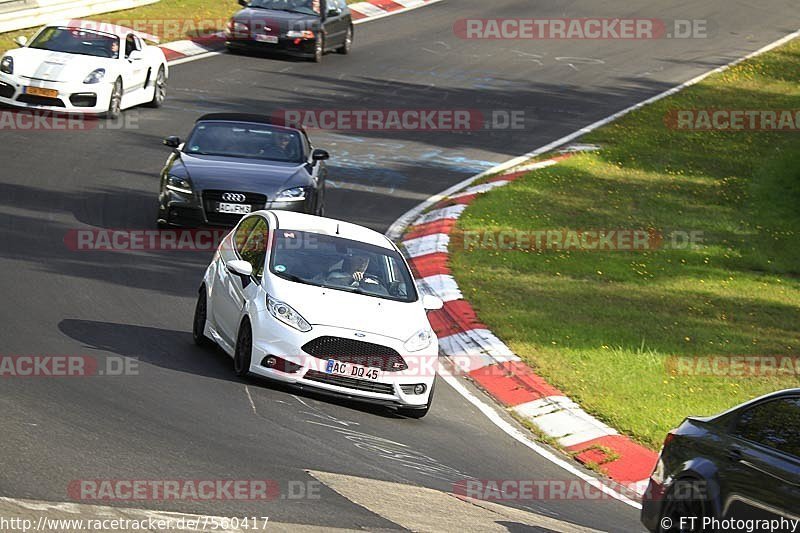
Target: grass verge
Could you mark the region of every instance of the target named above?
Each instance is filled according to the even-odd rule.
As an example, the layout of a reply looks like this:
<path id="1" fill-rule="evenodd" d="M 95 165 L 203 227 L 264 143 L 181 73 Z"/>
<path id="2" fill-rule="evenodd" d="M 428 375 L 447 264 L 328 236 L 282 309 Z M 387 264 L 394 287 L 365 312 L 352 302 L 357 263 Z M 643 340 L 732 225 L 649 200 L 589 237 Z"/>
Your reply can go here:
<path id="1" fill-rule="evenodd" d="M 452 264 L 458 283 L 484 322 L 540 373 L 598 417 L 655 450 L 668 430 L 688 415 L 711 414 L 763 393 L 800 385 L 800 375 L 783 374 L 772 377 L 737 377 L 687 375 L 669 366 L 670 356 L 709 357 L 720 355 L 799 355 L 800 347 L 800 132 L 688 131 L 667 127 L 664 119 L 671 111 L 685 109 L 800 109 L 800 40 L 778 49 L 632 114 L 581 139 L 602 146 L 600 151 L 577 155 L 559 165 L 538 171 L 476 200 L 457 223 L 460 231 L 614 230 L 631 229 L 698 232 L 704 242 L 699 246 L 636 252 L 560 251 L 548 250 L 502 251 L 485 245 L 451 246 Z"/>

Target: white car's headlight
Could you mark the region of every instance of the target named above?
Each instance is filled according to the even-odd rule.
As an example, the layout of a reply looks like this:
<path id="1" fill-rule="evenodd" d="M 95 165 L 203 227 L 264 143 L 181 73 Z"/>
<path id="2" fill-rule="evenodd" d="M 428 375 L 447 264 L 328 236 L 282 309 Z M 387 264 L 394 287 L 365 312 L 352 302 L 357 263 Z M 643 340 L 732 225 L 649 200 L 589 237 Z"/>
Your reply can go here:
<path id="1" fill-rule="evenodd" d="M 306 199 L 307 187 L 295 187 L 297 188 L 288 189 L 281 192 L 276 196 L 275 201 L 291 202 L 298 201 L 303 201 Z"/>
<path id="2" fill-rule="evenodd" d="M 312 330 L 310 325 L 300 314 L 287 304 L 271 297 L 267 294 L 267 303 L 269 311 L 275 318 L 289 326 L 302 332 L 307 332 Z"/>
<path id="3" fill-rule="evenodd" d="M 314 39 L 315 39 L 315 35 L 313 31 L 307 30 L 299 31 L 301 30 L 289 30 L 286 34 L 288 38 Z"/>
<path id="4" fill-rule="evenodd" d="M 98 68 L 93 71 L 84 79 L 83 84 L 95 84 L 101 82 L 105 76 L 106 72 L 105 68 Z"/>
<path id="5" fill-rule="evenodd" d="M 4 56 L 0 62 L 0 71 L 7 74 L 13 74 L 14 67 L 14 63 L 13 58 L 9 56 Z"/>
<path id="6" fill-rule="evenodd" d="M 417 352 L 429 347 L 433 341 L 434 335 L 433 331 L 429 329 L 423 329 L 414 334 L 411 338 L 406 341 L 404 346 L 407 351 L 412 352 Z"/>
<path id="7" fill-rule="evenodd" d="M 170 175 L 168 175 L 167 180 L 166 188 L 170 190 L 184 194 L 193 194 L 192 186 L 188 179 Z"/>

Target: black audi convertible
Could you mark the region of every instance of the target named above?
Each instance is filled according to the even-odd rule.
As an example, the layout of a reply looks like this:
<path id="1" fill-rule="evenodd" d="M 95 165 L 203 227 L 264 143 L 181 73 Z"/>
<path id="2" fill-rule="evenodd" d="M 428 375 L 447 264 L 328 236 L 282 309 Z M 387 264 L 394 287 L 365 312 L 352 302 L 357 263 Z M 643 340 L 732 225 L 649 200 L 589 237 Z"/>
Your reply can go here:
<path id="1" fill-rule="evenodd" d="M 161 173 L 158 220 L 159 227 L 234 226 L 243 215 L 263 209 L 286 210 L 323 216 L 327 170 L 325 162 L 330 156 L 325 150 L 313 148 L 305 131 L 261 116 L 240 114 L 210 114 L 200 117 L 185 142 L 173 135 L 162 142 L 173 149 Z"/>

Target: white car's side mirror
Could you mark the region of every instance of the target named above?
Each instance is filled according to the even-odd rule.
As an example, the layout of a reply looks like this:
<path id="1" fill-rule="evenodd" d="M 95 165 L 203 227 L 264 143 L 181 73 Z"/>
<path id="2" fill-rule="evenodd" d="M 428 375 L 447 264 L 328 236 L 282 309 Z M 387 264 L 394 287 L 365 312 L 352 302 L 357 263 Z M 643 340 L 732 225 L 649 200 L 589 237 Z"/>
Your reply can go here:
<path id="1" fill-rule="evenodd" d="M 28 40 L 27 37 L 23 36 L 19 36 L 14 39 L 15 44 L 20 47 L 24 47 L 28 44 Z"/>
<path id="2" fill-rule="evenodd" d="M 253 273 L 253 266 L 249 262 L 241 260 L 233 260 L 227 262 L 226 266 L 229 272 L 245 277 L 250 277 Z"/>
<path id="3" fill-rule="evenodd" d="M 429 295 L 424 295 L 422 299 L 422 304 L 424 308 L 428 311 L 440 310 L 444 307 L 444 302 L 439 298 L 435 296 Z"/>

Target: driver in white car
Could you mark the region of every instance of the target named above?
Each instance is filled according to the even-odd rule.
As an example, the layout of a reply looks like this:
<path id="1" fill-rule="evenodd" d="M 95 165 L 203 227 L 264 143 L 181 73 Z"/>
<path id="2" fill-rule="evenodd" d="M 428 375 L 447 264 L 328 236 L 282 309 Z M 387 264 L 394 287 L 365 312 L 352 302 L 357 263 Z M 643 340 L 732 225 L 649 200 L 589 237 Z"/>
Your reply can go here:
<path id="1" fill-rule="evenodd" d="M 353 286 L 357 286 L 362 283 L 380 286 L 379 281 L 367 276 L 366 272 L 369 266 L 370 258 L 362 256 L 348 255 L 343 259 L 341 269 L 332 272 L 329 276 L 329 280 L 341 283 L 345 282 Z"/>

